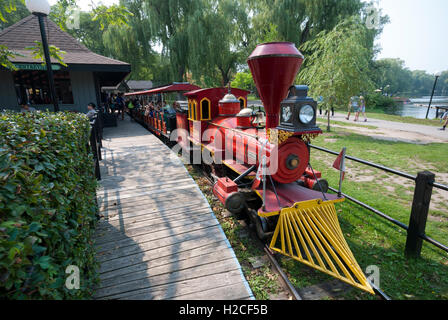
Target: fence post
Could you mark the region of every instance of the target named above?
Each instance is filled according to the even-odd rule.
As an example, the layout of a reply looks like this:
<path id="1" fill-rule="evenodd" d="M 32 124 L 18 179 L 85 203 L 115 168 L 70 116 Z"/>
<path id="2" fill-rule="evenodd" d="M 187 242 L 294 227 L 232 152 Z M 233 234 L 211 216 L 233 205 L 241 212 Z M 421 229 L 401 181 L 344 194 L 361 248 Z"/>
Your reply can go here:
<path id="1" fill-rule="evenodd" d="M 90 144 L 92 151 L 94 159 L 95 171 L 95 175 L 97 179 L 97 180 L 101 180 L 101 176 L 99 162 L 98 153 L 98 149 L 96 133 L 96 127 L 94 123 L 91 125 Z"/>
<path id="2" fill-rule="evenodd" d="M 425 231 L 428 214 L 433 188 L 431 184 L 435 181 L 435 174 L 427 171 L 418 173 L 416 183 L 412 208 L 407 235 L 405 253 L 406 257 L 412 257 L 416 258 L 420 257 L 423 239 L 418 236 L 426 233 Z"/>

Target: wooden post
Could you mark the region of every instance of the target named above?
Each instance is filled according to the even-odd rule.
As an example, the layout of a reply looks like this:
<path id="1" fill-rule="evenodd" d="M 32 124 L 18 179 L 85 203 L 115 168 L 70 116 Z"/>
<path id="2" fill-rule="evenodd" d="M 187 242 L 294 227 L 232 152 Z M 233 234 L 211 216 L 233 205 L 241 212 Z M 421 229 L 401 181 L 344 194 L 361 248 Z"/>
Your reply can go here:
<path id="1" fill-rule="evenodd" d="M 95 171 L 95 175 L 97 179 L 97 180 L 101 180 L 101 176 L 99 163 L 98 152 L 98 148 L 96 134 L 96 129 L 95 124 L 91 124 L 90 144 L 92 151 L 94 159 Z"/>
<path id="2" fill-rule="evenodd" d="M 420 257 L 423 239 L 418 236 L 425 234 L 425 231 L 427 219 L 433 188 L 431 184 L 435 181 L 435 174 L 425 171 L 417 174 L 416 185 L 412 207 L 411 215 L 409 223 L 409 227 L 407 233 L 407 238 L 405 252 L 405 256 L 416 258 Z"/>

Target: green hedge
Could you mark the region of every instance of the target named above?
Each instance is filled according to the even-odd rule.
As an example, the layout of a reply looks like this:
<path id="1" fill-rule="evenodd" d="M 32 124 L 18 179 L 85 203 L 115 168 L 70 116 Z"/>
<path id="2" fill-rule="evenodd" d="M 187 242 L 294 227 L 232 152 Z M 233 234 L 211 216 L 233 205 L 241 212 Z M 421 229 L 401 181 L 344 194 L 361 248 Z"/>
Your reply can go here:
<path id="1" fill-rule="evenodd" d="M 89 123 L 86 115 L 69 113 L 29 113 L 25 115 L 19 113 L 5 112 L 0 114 L 0 298 L 15 299 L 80 299 L 90 297 L 93 287 L 97 282 L 97 266 L 94 259 L 94 249 L 92 243 L 92 235 L 96 220 L 96 183 L 92 157 L 87 146 L 89 135 Z M 77 265 L 80 271 L 80 290 L 68 290 L 65 286 L 67 276 L 65 272 L 68 265 Z"/>

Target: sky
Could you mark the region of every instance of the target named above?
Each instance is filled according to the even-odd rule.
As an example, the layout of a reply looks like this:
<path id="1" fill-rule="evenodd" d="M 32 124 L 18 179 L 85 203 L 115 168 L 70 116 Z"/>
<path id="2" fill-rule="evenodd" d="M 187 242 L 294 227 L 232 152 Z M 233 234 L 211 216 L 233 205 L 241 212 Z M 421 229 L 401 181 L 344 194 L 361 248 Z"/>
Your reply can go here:
<path id="1" fill-rule="evenodd" d="M 448 0 L 378 0 L 377 6 L 382 9 L 383 14 L 387 14 L 390 19 L 390 23 L 385 26 L 382 34 L 376 42 L 383 49 L 377 58 L 399 58 L 405 61 L 406 66 L 412 70 L 424 70 L 433 74 L 439 71 L 448 70 Z M 118 0 L 78 0 L 77 2 L 82 10 L 89 10 L 89 5 L 92 1 L 96 4 L 101 3 L 108 5 L 119 2 Z M 58 0 L 49 0 L 50 4 L 54 4 Z"/>
<path id="2" fill-rule="evenodd" d="M 381 37 L 377 40 L 377 44 L 383 49 L 377 58 L 399 58 L 405 61 L 407 67 L 413 70 L 424 70 L 433 74 L 439 71 L 448 70 L 448 0 L 379 0 L 379 6 L 385 14 L 389 15 L 390 23 L 384 27 Z"/>

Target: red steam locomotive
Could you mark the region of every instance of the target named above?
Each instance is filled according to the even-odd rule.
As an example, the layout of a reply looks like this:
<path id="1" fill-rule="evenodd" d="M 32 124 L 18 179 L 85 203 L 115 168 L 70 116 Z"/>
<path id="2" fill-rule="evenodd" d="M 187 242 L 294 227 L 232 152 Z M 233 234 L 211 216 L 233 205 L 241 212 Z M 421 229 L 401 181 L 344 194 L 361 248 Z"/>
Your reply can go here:
<path id="1" fill-rule="evenodd" d="M 323 132 L 316 124 L 317 103 L 308 96 L 308 87 L 292 85 L 304 59 L 302 55 L 292 43 L 277 43 L 259 44 L 247 60 L 265 110 L 257 112 L 247 107 L 247 91 L 231 88 L 201 89 L 185 93 L 188 100 L 188 112 L 180 112 L 176 114 L 177 129 L 176 140 L 194 163 L 201 163 L 215 179 L 214 193 L 230 212 L 241 215 L 247 214 L 255 226 L 260 239 L 270 239 L 270 248 L 360 289 L 373 294 L 372 288 L 355 259 L 343 236 L 334 205 L 345 200 L 327 192 L 329 183 L 322 179 L 320 172 L 314 171 L 310 164 L 310 140 Z"/>

